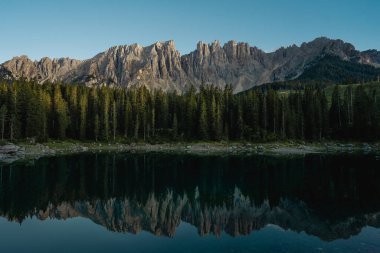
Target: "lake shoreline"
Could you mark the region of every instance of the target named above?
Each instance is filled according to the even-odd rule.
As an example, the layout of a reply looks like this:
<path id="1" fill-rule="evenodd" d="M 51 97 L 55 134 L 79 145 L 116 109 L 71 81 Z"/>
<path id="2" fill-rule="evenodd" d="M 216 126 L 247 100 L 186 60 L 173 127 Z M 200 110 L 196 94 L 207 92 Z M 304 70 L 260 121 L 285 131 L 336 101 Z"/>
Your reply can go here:
<path id="1" fill-rule="evenodd" d="M 279 155 L 297 155 L 316 154 L 353 153 L 357 152 L 366 153 L 380 153 L 380 143 L 348 143 L 326 142 L 313 143 L 295 142 L 248 143 L 238 142 L 183 142 L 158 144 L 138 143 L 125 144 L 119 143 L 105 143 L 66 141 L 53 141 L 45 143 L 5 143 L 0 146 L 0 162 L 10 163 L 19 160 L 39 158 L 45 156 L 72 154 L 87 152 L 126 152 L 139 153 L 150 152 L 173 153 L 184 153 L 203 155 L 216 155 L 241 154 L 252 155 L 256 154 Z"/>

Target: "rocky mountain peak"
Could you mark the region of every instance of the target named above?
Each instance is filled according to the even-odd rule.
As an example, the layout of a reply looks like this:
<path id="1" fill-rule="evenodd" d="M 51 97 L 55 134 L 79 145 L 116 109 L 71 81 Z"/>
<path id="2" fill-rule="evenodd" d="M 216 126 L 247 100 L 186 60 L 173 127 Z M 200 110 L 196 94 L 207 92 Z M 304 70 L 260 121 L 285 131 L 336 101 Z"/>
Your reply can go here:
<path id="1" fill-rule="evenodd" d="M 220 41 L 218 40 L 214 40 L 211 45 L 211 47 L 215 50 L 217 50 L 221 48 Z"/>
<path id="2" fill-rule="evenodd" d="M 260 84 L 287 80 L 299 77 L 308 66 L 325 55 L 332 55 L 344 60 L 380 67 L 380 52 L 373 50 L 361 52 L 356 50 L 354 46 L 341 40 L 334 40 L 324 37 L 320 37 L 308 43 L 304 43 L 300 46 L 293 45 L 288 47 L 283 47 L 273 52 L 267 53 L 244 42 L 229 41 L 222 46 L 217 40 L 209 44 L 201 41 L 197 43 L 196 50 L 183 56 L 177 51 L 173 40 L 157 42 L 145 47 L 135 44 L 112 47 L 88 60 L 82 61 L 65 58 L 55 59 L 43 58 L 39 61 L 32 61 L 26 56 L 15 57 L 1 65 L 1 73 L 9 79 L 17 79 L 21 78 L 34 79 L 41 83 L 46 81 L 70 83 L 81 83 L 87 85 L 106 85 L 128 87 L 139 85 L 145 85 L 151 89 L 157 89 L 183 91 L 191 84 L 197 87 L 202 84 L 212 83 L 223 88 L 226 84 L 232 84 L 234 92 L 239 92 Z"/>

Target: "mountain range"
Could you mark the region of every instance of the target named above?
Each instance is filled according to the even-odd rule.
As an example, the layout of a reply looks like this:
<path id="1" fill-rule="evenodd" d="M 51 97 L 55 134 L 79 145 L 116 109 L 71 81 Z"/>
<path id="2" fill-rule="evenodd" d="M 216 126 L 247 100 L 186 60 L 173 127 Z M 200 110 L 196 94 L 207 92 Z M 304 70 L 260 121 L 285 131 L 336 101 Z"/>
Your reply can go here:
<path id="1" fill-rule="evenodd" d="M 261 84 L 301 79 L 309 78 L 319 80 L 321 75 L 329 77 L 327 81 L 337 81 L 334 72 L 339 72 L 339 80 L 349 80 L 374 79 L 380 75 L 380 51 L 375 50 L 359 51 L 351 44 L 343 41 L 321 37 L 309 42 L 296 46 L 282 47 L 273 52 L 267 53 L 257 47 L 253 47 L 246 43 L 230 41 L 223 45 L 216 41 L 210 44 L 199 42 L 195 50 L 182 56 L 176 49 L 174 41 L 158 42 L 146 47 L 136 44 L 112 47 L 90 59 L 84 60 L 78 60 L 66 58 L 52 59 L 45 57 L 38 61 L 33 61 L 26 56 L 16 57 L 0 65 L 0 79 L 13 80 L 23 79 L 36 81 L 40 83 L 53 82 L 83 84 L 89 86 L 111 86 L 130 87 L 138 85 L 145 85 L 151 89 L 161 89 L 167 91 L 183 91 L 190 85 L 198 87 L 202 84 L 213 84 L 222 88 L 227 84 L 232 85 L 233 91 L 237 93 Z M 326 57 L 335 59 L 326 65 Z M 351 72 L 351 76 L 341 76 L 347 72 Z M 328 68 L 328 74 L 324 73 Z"/>

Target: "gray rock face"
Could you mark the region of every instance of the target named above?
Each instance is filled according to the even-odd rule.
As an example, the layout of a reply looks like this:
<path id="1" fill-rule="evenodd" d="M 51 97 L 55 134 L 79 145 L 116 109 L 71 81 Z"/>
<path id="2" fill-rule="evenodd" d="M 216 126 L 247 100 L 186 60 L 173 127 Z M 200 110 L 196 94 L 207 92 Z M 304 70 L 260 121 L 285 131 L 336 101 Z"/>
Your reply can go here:
<path id="1" fill-rule="evenodd" d="M 231 84 L 235 93 L 245 90 L 260 84 L 293 79 L 299 76 L 309 64 L 326 54 L 338 56 L 342 59 L 380 67 L 380 52 L 373 50 L 361 52 L 356 50 L 353 45 L 339 40 L 333 40 L 325 38 L 318 38 L 311 42 L 305 43 L 298 47 L 294 45 L 286 48 L 281 48 L 272 53 L 267 53 L 246 43 L 238 43 L 232 40 L 221 46 L 218 40 L 210 44 L 199 42 L 196 50 L 182 57 L 176 49 L 173 41 L 161 42 L 145 47 L 135 44 L 131 45 L 113 47 L 88 60 L 82 61 L 65 58 L 55 59 L 44 58 L 39 61 L 32 61 L 25 56 L 17 57 L 0 65 L 0 75 L 5 75 L 9 79 L 11 75 L 14 79 L 25 78 L 29 80 L 35 79 L 40 83 L 47 82 L 79 83 L 87 85 L 104 85 L 130 87 L 137 85 L 145 85 L 151 89 L 156 89 L 184 91 L 189 84 L 198 87 L 202 84 L 212 83 L 220 87 Z"/>
<path id="2" fill-rule="evenodd" d="M 159 42 L 147 47 L 142 47 L 136 44 L 128 46 L 121 46 L 113 47 L 106 51 L 97 55 L 93 58 L 85 61 L 76 68 L 66 74 L 63 81 L 68 83 L 73 82 L 101 85 L 113 85 L 126 87 L 141 84 L 146 84 L 150 89 L 159 88 L 166 90 L 182 90 L 186 81 L 186 77 L 181 67 L 181 58 L 179 53 L 175 48 L 173 40 L 166 42 Z"/>
<path id="3" fill-rule="evenodd" d="M 0 80 L 12 80 L 13 78 L 12 72 L 11 72 L 1 65 L 0 66 Z"/>
<path id="4" fill-rule="evenodd" d="M 376 50 L 366 50 L 368 51 L 363 51 L 361 55 L 361 63 L 370 64 L 374 65 L 376 67 L 380 67 L 380 52 Z"/>
<path id="5" fill-rule="evenodd" d="M 26 56 L 21 56 L 19 57 L 15 57 L 11 60 L 4 63 L 3 67 L 10 72 L 15 79 L 25 78 L 28 80 L 36 80 L 41 83 L 48 81 L 53 82 L 59 82 L 63 81 L 66 74 L 72 70 L 79 66 L 82 61 L 70 59 L 69 58 L 51 59 L 46 57 L 41 59 L 40 61 L 32 61 Z"/>

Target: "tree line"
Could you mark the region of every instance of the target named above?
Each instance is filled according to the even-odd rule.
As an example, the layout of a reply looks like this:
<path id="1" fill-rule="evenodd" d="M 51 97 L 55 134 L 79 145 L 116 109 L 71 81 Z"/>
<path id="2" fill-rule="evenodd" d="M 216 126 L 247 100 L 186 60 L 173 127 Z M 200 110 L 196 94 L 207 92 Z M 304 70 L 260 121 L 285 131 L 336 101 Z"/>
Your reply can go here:
<path id="1" fill-rule="evenodd" d="M 202 85 L 198 91 L 192 86 L 185 93 L 165 92 L 160 90 L 150 91 L 144 86 L 130 88 L 94 87 L 54 84 L 39 84 L 32 82 L 17 81 L 10 83 L 4 82 L 0 84 L 0 136 L 2 140 L 14 140 L 34 137 L 41 141 L 52 139 L 69 139 L 99 141 L 127 141 L 204 140 L 218 141 L 223 140 L 268 141 L 294 139 L 313 141 L 329 140 L 380 140 L 380 102 L 376 87 L 369 88 L 364 85 L 335 86 L 331 95 L 326 95 L 325 89 L 312 85 L 296 90 L 285 92 L 272 89 L 254 89 L 234 96 L 231 86 L 220 88 L 210 85 Z"/>

